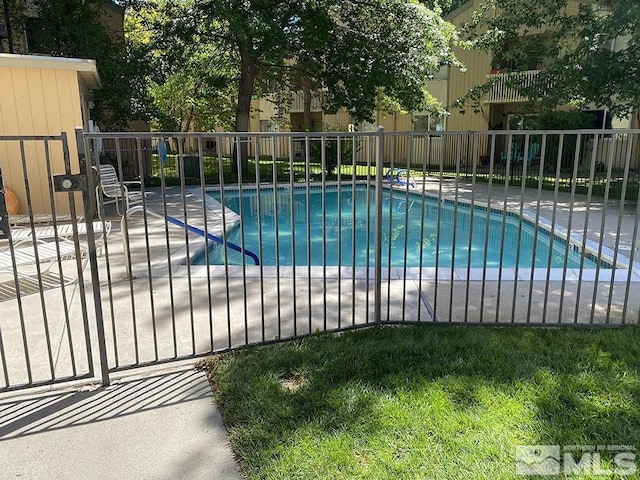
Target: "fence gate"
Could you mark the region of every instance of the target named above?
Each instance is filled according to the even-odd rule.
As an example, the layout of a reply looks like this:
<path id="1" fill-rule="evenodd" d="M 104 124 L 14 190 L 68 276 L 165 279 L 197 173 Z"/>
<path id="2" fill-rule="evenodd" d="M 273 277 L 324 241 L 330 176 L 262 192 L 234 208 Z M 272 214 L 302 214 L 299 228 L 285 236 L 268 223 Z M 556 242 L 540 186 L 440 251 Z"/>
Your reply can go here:
<path id="1" fill-rule="evenodd" d="M 0 136 L 0 279 L 0 392 L 94 377 L 94 358 L 92 340 L 96 327 L 91 285 L 95 284 L 96 262 L 95 238 L 102 236 L 103 224 L 90 222 L 93 196 L 88 194 L 87 168 L 83 156 L 71 156 L 67 134 L 56 136 Z"/>

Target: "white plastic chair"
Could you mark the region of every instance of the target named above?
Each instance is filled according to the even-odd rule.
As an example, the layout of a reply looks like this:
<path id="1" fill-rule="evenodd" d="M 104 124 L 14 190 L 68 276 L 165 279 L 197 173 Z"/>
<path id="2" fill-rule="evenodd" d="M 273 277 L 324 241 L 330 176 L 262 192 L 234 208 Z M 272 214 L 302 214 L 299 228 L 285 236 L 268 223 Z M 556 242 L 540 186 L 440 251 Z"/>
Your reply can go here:
<path id="1" fill-rule="evenodd" d="M 108 204 L 115 203 L 117 215 L 122 215 L 120 208 L 121 202 L 125 213 L 130 207 L 142 202 L 142 193 L 139 191 L 130 191 L 127 185 L 136 185 L 141 186 L 141 181 L 125 181 L 121 182 L 114 167 L 109 164 L 100 164 L 96 169 L 98 176 L 98 184 L 96 188 L 96 196 L 98 208 L 98 214 L 101 219 L 104 205 Z"/>

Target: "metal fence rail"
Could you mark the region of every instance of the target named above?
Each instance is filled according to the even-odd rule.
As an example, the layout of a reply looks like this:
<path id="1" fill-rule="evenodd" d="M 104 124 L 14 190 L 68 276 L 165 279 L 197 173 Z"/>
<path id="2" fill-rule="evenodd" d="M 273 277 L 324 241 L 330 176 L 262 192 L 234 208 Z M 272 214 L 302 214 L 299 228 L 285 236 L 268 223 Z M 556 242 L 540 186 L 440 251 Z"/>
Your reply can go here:
<path id="1" fill-rule="evenodd" d="M 384 323 L 427 323 L 572 325 L 593 326 L 638 324 L 640 316 L 640 279 L 636 255 L 638 249 L 640 130 L 438 132 L 416 133 L 380 131 L 374 132 L 248 133 L 77 133 L 78 163 L 61 137 L 0 139 L 0 144 L 14 142 L 14 151 L 0 150 L 4 186 L 9 182 L 22 194 L 27 221 L 32 233 L 41 227 L 38 209 L 45 209 L 55 229 L 63 211 L 71 221 L 73 250 L 57 251 L 52 260 L 64 274 L 49 278 L 36 259 L 31 291 L 19 276 L 21 266 L 14 264 L 5 271 L 15 293 L 0 303 L 16 312 L 0 320 L 0 391 L 70 379 L 93 377 L 98 370 L 105 384 L 114 372 L 325 331 L 336 331 Z M 122 181 L 138 176 L 141 181 L 131 209 L 122 217 L 112 205 L 93 205 L 101 196 L 91 166 L 111 161 Z M 14 233 L 8 224 L 0 201 L 0 231 Z M 17 246 L 4 239 L 9 258 L 16 258 Z M 71 291 L 66 281 L 72 272 L 80 278 Z M 26 314 L 25 305 L 38 312 L 34 318 Z M 61 249 L 65 241 L 56 237 L 52 244 Z"/>
<path id="2" fill-rule="evenodd" d="M 638 229 L 638 131 L 505 131 L 423 134 L 380 131 L 364 133 L 314 132 L 310 133 L 90 134 L 85 137 L 90 145 L 99 138 L 113 146 L 110 156 L 121 173 L 120 142 L 140 144 L 138 172 L 143 172 L 144 203 L 139 212 L 122 220 L 123 249 L 120 239 L 105 246 L 108 281 L 102 283 L 110 372 L 323 331 L 353 328 L 385 322 L 514 323 L 549 325 L 615 325 L 639 323 L 638 277 L 634 270 Z M 255 252 L 260 265 L 229 247 Z M 197 230 L 225 239 L 229 246 L 212 241 Z M 150 144 L 153 171 L 144 170 Z"/>

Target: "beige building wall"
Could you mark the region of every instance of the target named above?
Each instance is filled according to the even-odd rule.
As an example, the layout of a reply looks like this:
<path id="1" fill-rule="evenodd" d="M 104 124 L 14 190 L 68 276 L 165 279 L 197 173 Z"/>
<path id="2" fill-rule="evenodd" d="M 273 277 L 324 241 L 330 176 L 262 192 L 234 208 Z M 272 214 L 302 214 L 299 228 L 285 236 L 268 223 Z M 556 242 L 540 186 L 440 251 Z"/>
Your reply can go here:
<path id="1" fill-rule="evenodd" d="M 67 133 L 72 172 L 78 174 L 77 152 L 74 129 L 79 126 L 87 129 L 88 111 L 86 94 L 90 88 L 99 88 L 99 79 L 94 60 L 66 59 L 47 57 L 0 54 L 0 136 L 59 135 L 63 132 Z M 45 161 L 46 157 L 43 142 L 24 142 L 24 149 L 32 206 L 35 213 L 50 213 L 49 184 Z M 22 159 L 19 142 L 0 142 L 0 163 L 4 184 L 15 191 L 19 199 L 22 213 L 27 213 L 27 202 Z M 50 153 L 52 174 L 65 173 L 61 142 L 50 142 Z M 55 198 L 57 212 L 68 211 L 67 193 L 56 193 Z"/>
<path id="2" fill-rule="evenodd" d="M 472 87 L 486 82 L 491 69 L 491 55 L 486 53 L 472 50 L 463 50 L 458 48 L 454 52 L 465 68 L 464 72 L 456 68 L 449 68 L 448 91 L 448 101 L 449 105 L 466 95 Z M 483 106 L 480 112 L 475 113 L 472 108 L 466 108 L 464 114 L 457 108 L 451 108 L 446 130 L 454 131 L 488 130 L 488 106 Z M 472 20 L 473 13 L 480 4 L 480 0 L 474 0 L 468 2 L 444 18 L 459 27 Z"/>

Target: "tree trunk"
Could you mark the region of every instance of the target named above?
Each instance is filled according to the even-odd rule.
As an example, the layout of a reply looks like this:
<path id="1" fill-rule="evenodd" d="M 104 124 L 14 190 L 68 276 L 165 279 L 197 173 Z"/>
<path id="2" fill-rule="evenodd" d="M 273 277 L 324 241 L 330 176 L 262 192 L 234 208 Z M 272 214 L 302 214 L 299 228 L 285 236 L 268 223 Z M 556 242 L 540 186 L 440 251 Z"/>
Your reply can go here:
<path id="1" fill-rule="evenodd" d="M 313 130 L 313 126 L 311 111 L 312 95 L 311 86 L 309 78 L 305 75 L 303 75 L 302 80 L 303 102 L 303 129 L 308 132 Z"/>
<path id="2" fill-rule="evenodd" d="M 12 12 L 11 12 L 9 7 L 8 0 L 3 0 L 4 20 L 7 34 L 7 38 L 9 47 L 9 53 L 11 54 L 15 53 L 13 43 L 13 37 L 11 19 Z"/>
<path id="3" fill-rule="evenodd" d="M 237 106 L 236 107 L 236 123 L 235 128 L 236 132 L 249 132 L 249 127 L 251 102 L 253 94 L 257 65 L 257 59 L 249 53 L 249 49 L 245 48 L 240 48 L 241 58 L 241 66 Z M 238 137 L 237 142 L 234 146 L 234 152 L 232 162 L 232 171 L 234 179 L 238 180 L 238 160 L 240 164 L 241 173 L 243 180 L 248 177 L 248 137 Z"/>

